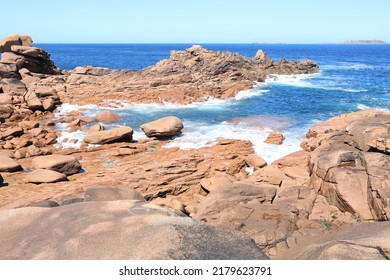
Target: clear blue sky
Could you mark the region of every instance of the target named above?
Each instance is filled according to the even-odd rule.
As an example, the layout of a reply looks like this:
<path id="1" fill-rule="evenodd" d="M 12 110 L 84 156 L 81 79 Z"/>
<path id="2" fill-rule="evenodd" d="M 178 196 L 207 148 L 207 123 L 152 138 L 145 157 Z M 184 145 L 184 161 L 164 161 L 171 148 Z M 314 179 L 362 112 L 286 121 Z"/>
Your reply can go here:
<path id="1" fill-rule="evenodd" d="M 0 37 L 15 33 L 31 35 L 35 43 L 250 43 L 254 42 L 265 43 L 334 43 L 352 39 L 378 39 L 390 42 L 390 0 L 225 0 L 189 0 L 108 0 L 103 1 L 82 0 L 50 1 L 36 0 L 19 0 L 1 2 Z"/>

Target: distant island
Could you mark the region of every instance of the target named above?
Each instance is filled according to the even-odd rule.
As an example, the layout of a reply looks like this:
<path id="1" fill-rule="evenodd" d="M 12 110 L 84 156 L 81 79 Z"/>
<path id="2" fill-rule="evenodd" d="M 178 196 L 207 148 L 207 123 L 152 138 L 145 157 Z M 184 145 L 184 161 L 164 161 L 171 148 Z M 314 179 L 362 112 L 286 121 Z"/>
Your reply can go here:
<path id="1" fill-rule="evenodd" d="M 379 40 L 351 40 L 344 42 L 344 44 L 388 44 L 387 42 Z"/>

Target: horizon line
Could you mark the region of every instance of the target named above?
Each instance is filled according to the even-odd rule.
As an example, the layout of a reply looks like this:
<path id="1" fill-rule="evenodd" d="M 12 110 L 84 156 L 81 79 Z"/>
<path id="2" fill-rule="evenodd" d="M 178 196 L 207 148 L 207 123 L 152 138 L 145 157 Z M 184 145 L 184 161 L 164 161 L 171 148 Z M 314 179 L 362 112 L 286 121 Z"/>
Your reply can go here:
<path id="1" fill-rule="evenodd" d="M 133 44 L 155 45 L 156 44 L 167 45 L 171 45 L 175 44 L 180 45 L 228 45 L 226 44 L 235 45 L 386 45 L 390 44 L 390 43 L 386 42 L 380 43 L 350 43 L 346 42 L 334 42 L 312 43 L 314 42 L 308 43 L 287 43 L 279 42 L 275 43 L 269 42 L 260 42 L 242 43 L 220 42 L 207 43 L 191 42 L 192 43 L 184 42 L 167 42 L 169 43 L 155 42 L 151 43 L 139 42 L 126 43 L 110 42 L 65 42 L 67 43 L 61 42 L 33 42 L 33 44 L 62 44 L 66 45 L 67 44 L 71 45 L 80 44 L 93 44 L 97 45 L 114 44 L 118 45 Z"/>

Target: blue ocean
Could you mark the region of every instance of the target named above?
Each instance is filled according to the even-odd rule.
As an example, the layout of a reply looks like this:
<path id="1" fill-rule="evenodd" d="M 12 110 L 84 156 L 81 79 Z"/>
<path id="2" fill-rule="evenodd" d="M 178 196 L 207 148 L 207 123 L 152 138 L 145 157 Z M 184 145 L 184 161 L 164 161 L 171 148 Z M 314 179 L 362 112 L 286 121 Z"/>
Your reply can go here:
<path id="1" fill-rule="evenodd" d="M 183 134 L 172 141 L 168 146 L 178 146 L 185 149 L 211 145 L 219 138 L 231 138 L 249 140 L 253 143 L 256 153 L 270 162 L 286 154 L 300 149 L 299 144 L 304 138 L 308 128 L 333 116 L 362 109 L 390 110 L 390 45 L 319 45 L 261 44 L 200 44 L 208 49 L 234 52 L 249 57 L 254 57 L 258 49 L 263 49 L 274 61 L 283 58 L 301 60 L 307 58 L 314 60 L 319 64 L 321 72 L 317 74 L 273 77 L 250 90 L 239 93 L 236 98 L 225 100 L 215 100 L 183 106 L 175 104 L 167 104 L 163 106 L 153 104 L 149 105 L 124 104 L 124 108 L 114 109 L 124 118 L 118 124 L 132 126 L 135 130 L 135 138 L 144 137 L 138 125 L 163 116 L 174 115 L 182 119 L 185 127 Z M 51 53 L 52 60 L 62 69 L 73 69 L 77 66 L 88 65 L 118 69 L 129 69 L 140 70 L 169 57 L 170 50 L 184 50 L 192 44 L 74 44 L 37 44 Z M 281 147 L 262 143 L 271 130 L 279 131 L 287 137 L 284 143 Z M 99 108 L 95 106 L 87 106 L 86 114 L 94 115 Z M 64 105 L 64 111 L 75 107 Z M 82 137 L 82 135 L 75 135 L 72 137 Z"/>

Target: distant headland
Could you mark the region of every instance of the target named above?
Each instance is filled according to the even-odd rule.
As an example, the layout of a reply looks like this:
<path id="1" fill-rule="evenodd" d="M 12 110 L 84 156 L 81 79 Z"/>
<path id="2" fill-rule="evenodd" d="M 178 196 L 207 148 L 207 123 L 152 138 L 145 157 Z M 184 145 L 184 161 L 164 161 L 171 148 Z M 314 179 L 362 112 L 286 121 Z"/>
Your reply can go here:
<path id="1" fill-rule="evenodd" d="M 388 44 L 387 42 L 379 40 L 351 40 L 344 42 L 344 44 Z"/>

